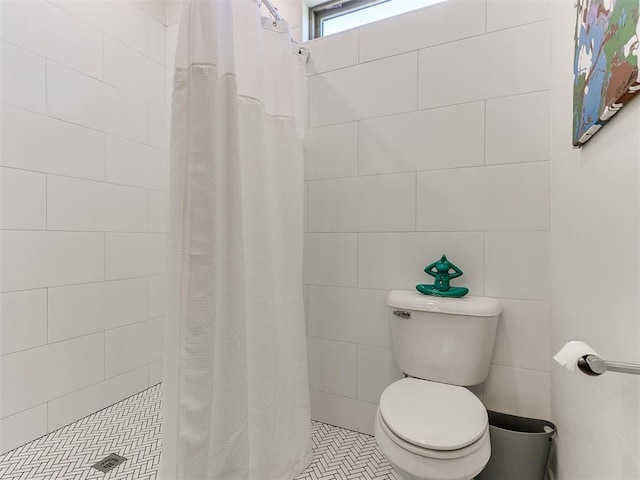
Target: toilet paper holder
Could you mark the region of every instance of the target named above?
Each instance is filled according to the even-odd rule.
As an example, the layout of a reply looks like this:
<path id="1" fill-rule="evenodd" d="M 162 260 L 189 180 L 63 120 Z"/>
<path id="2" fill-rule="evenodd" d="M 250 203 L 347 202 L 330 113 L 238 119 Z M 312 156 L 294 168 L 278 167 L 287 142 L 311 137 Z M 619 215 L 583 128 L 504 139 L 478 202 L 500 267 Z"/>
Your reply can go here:
<path id="1" fill-rule="evenodd" d="M 582 356 L 578 359 L 577 364 L 578 368 L 585 374 L 596 376 L 601 375 L 608 371 L 631 374 L 640 375 L 640 365 L 628 363 L 609 361 L 603 359 L 596 355 L 590 354 Z"/>

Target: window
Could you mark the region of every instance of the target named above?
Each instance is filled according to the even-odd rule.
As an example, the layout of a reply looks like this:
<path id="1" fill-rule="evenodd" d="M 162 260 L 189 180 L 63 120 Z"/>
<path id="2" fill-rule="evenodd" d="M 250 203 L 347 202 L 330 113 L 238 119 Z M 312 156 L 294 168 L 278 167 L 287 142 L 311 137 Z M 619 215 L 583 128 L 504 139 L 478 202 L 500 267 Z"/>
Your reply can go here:
<path id="1" fill-rule="evenodd" d="M 400 14 L 445 1 L 442 0 L 338 0 L 334 0 L 317 6 L 310 9 L 310 19 L 311 39 L 336 33 Z"/>

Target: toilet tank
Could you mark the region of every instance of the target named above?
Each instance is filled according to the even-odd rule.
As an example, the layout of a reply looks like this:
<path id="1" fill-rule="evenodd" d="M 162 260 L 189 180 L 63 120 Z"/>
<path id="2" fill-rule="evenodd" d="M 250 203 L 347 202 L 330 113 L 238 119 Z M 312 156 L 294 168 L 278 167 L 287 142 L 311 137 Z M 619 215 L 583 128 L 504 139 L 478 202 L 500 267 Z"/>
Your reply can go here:
<path id="1" fill-rule="evenodd" d="M 410 376 L 453 385 L 470 386 L 484 382 L 488 374 L 493 351 L 501 305 L 495 298 L 467 296 L 460 298 L 447 298 L 424 295 L 418 292 L 396 290 L 389 293 L 387 303 L 391 307 L 390 316 L 391 335 L 397 363 L 401 371 Z"/>

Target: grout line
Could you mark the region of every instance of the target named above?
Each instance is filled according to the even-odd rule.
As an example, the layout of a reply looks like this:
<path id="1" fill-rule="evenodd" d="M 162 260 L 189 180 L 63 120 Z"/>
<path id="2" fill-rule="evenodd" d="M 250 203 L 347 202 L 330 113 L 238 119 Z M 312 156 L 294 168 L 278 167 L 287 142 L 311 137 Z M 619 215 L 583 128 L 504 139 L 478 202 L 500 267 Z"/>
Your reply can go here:
<path id="1" fill-rule="evenodd" d="M 360 265 L 359 258 L 360 238 L 360 234 L 358 231 L 356 234 L 356 256 L 355 260 L 356 266 L 356 275 L 355 282 L 357 288 L 359 284 L 359 263 Z"/>
<path id="2" fill-rule="evenodd" d="M 107 232 L 103 232 L 103 281 L 107 281 Z"/>
<path id="3" fill-rule="evenodd" d="M 161 190 L 138 185 L 125 184 L 112 182 L 98 179 L 66 175 L 38 170 L 34 170 L 10 166 L 2 166 L 2 168 L 25 172 L 36 173 L 53 176 L 70 179 L 72 179 L 89 182 L 99 183 L 107 185 L 111 185 L 150 192 L 164 193 L 168 193 L 168 190 Z M 516 163 L 536 163 L 534 162 L 513 162 Z"/>
<path id="4" fill-rule="evenodd" d="M 45 93 L 44 114 L 48 116 L 48 92 L 49 88 L 48 75 L 48 60 L 45 58 L 44 66 L 45 70 Z"/>
<path id="5" fill-rule="evenodd" d="M 105 78 L 106 62 L 105 60 L 106 56 L 106 46 L 105 48 L 106 42 L 106 34 L 103 33 L 102 38 L 102 70 L 101 81 L 105 83 L 107 83 Z"/>
<path id="6" fill-rule="evenodd" d="M 46 329 L 46 345 L 49 345 L 50 332 L 49 313 L 50 306 L 49 305 L 49 289 L 48 286 L 45 290 L 45 295 L 46 307 L 45 311 Z"/>
<path id="7" fill-rule="evenodd" d="M 356 176 L 359 177 L 361 176 L 361 169 L 360 165 L 361 161 L 360 155 L 361 157 L 360 140 L 361 136 L 362 120 L 356 120 L 356 149 L 357 153 L 356 158 Z M 341 177 L 344 178 L 350 178 L 348 177 Z"/>
<path id="8" fill-rule="evenodd" d="M 483 271 L 482 280 L 482 294 L 484 297 L 485 293 L 485 285 L 487 272 L 486 265 L 486 249 L 487 251 L 486 244 L 487 246 L 486 237 L 486 232 L 482 232 L 482 247 L 483 251 L 482 266 L 482 273 Z"/>
<path id="9" fill-rule="evenodd" d="M 483 103 L 483 165 L 487 166 L 487 100 L 484 100 Z"/>
<path id="10" fill-rule="evenodd" d="M 48 231 L 48 205 L 49 201 L 48 196 L 48 175 L 50 174 L 44 174 L 45 178 L 45 226 L 44 230 Z"/>
<path id="11" fill-rule="evenodd" d="M 488 34 L 488 0 L 485 0 L 485 20 L 484 30 L 485 34 Z"/>
<path id="12" fill-rule="evenodd" d="M 18 415 L 39 407 L 43 405 L 47 405 L 48 401 L 44 401 L 42 402 L 27 408 L 11 414 L 7 416 L 0 418 L 3 421 L 8 419 L 16 415 Z M 7 453 L 0 454 L 0 457 L 4 455 L 9 452 L 5 452 Z"/>
<path id="13" fill-rule="evenodd" d="M 417 79 L 416 86 L 416 108 L 415 110 L 416 112 L 420 111 L 419 105 L 420 93 L 420 52 L 418 49 L 416 52 L 416 81 Z"/>
<path id="14" fill-rule="evenodd" d="M 414 229 L 417 233 L 418 229 L 418 172 L 414 173 L 415 177 L 414 178 L 415 182 L 414 199 L 415 203 L 414 216 Z"/>
<path id="15" fill-rule="evenodd" d="M 168 235 L 168 232 L 152 231 L 136 231 L 114 230 L 73 230 L 51 229 L 47 230 L 43 229 L 26 229 L 6 228 L 1 230 L 4 232 L 39 232 L 44 233 L 48 232 L 55 233 L 65 233 L 88 234 L 97 234 L 99 233 L 121 235 Z M 337 233 L 356 233 L 354 232 L 334 232 Z M 313 232 L 316 233 L 333 233 L 331 232 Z M 46 286 L 42 286 L 41 288 L 46 288 Z M 154 275 L 162 275 L 160 274 L 151 274 Z M 537 231 L 536 229 L 531 231 Z M 136 278 L 135 276 L 130 278 Z"/>
<path id="16" fill-rule="evenodd" d="M 2 168 L 25 172 L 36 173 L 64 178 L 98 183 L 123 187 L 150 192 L 168 193 L 168 190 L 162 190 L 136 185 L 117 183 L 98 179 L 66 175 L 45 171 L 28 169 L 11 166 L 4 166 L 3 164 Z M 513 162 L 516 163 L 536 163 L 534 162 Z"/>
<path id="17" fill-rule="evenodd" d="M 361 65 L 391 58 L 413 52 L 435 48 L 459 42 L 466 41 L 476 38 L 516 29 L 532 25 L 545 23 L 550 21 L 550 18 L 545 18 L 525 23 L 494 30 L 470 35 L 439 43 L 423 46 L 411 47 L 400 52 L 389 54 L 363 61 L 361 61 L 359 57 L 359 63 L 344 66 L 309 75 L 305 78 L 311 78 L 333 72 L 355 67 Z M 485 9 L 485 19 L 487 14 Z M 318 40 L 322 39 L 314 39 Z"/>
<path id="18" fill-rule="evenodd" d="M 550 92 L 550 88 L 541 88 L 539 89 L 494 96 L 444 104 L 430 106 L 423 108 L 417 110 L 418 113 L 428 111 L 435 110 L 464 105 L 479 103 L 485 101 L 497 100 L 546 92 Z M 407 110 L 393 113 L 372 116 L 364 119 L 354 118 L 318 125 L 308 126 L 307 129 L 316 129 L 352 123 L 362 120 L 368 120 L 381 119 L 390 117 L 406 115 L 416 113 L 416 110 Z"/>
<path id="19" fill-rule="evenodd" d="M 394 172 L 388 172 L 353 175 L 349 175 L 333 177 L 312 179 L 306 179 L 306 182 L 314 183 L 327 182 L 335 180 L 353 179 L 358 178 L 383 176 L 402 175 L 408 175 L 414 173 L 426 173 L 449 172 L 455 170 L 461 170 L 483 168 L 498 168 L 508 166 L 515 166 L 519 165 L 524 166 L 543 163 L 550 163 L 550 160 L 534 160 L 532 161 L 517 161 L 505 163 L 478 164 L 463 166 L 456 166 L 432 169 L 414 170 L 410 170 Z"/>
<path id="20" fill-rule="evenodd" d="M 79 283 L 64 284 L 58 285 L 42 286 L 31 288 L 4 291 L 0 292 L 1 294 L 8 293 L 15 293 L 20 292 L 33 291 L 54 288 L 62 288 L 95 284 L 115 282 L 133 280 L 146 278 L 151 277 L 158 277 L 165 276 L 166 272 L 164 273 L 153 273 L 146 275 L 130 277 L 119 278 L 100 280 L 95 280 Z"/>
<path id="21" fill-rule="evenodd" d="M 115 137 L 135 144 L 168 153 L 168 148 L 164 148 L 142 142 L 132 138 L 123 136 L 119 134 L 98 129 L 84 124 L 78 123 L 51 115 L 38 112 L 8 103 L 2 102 L 2 104 L 17 110 L 21 112 L 39 116 L 54 121 L 60 122 L 69 125 L 71 125 L 97 133 L 102 135 Z"/>
<path id="22" fill-rule="evenodd" d="M 357 51 L 358 55 L 357 62 L 358 65 L 361 64 L 361 40 L 360 38 L 361 28 L 357 28 L 356 40 L 357 44 Z"/>

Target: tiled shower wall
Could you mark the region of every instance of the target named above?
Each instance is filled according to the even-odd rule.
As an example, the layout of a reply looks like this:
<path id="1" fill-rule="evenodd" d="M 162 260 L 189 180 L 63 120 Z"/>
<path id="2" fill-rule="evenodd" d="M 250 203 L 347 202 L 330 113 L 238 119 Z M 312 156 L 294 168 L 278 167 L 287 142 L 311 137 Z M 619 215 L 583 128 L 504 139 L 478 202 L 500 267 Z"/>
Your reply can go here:
<path id="1" fill-rule="evenodd" d="M 164 2 L 102 1 L 2 1 L 2 72 L 1 241 L 1 337 L 0 453 L 62 426 L 157 383 L 161 378 L 161 343 L 164 306 L 167 181 L 167 16 Z"/>
<path id="2" fill-rule="evenodd" d="M 305 236 L 305 272 L 312 413 L 314 419 L 370 433 L 379 396 L 387 385 L 400 377 L 390 346 L 386 294 L 393 289 L 413 290 L 415 285 L 430 280 L 422 269 L 444 253 L 466 273 L 455 284 L 469 286 L 471 294 L 499 298 L 503 306 L 491 370 L 485 384 L 474 389 L 490 410 L 548 419 L 550 402 L 549 289 L 550 160 L 550 42 L 549 3 L 541 1 L 454 0 L 306 44 L 312 55 L 308 70 L 308 129 L 306 133 L 307 232 Z"/>

